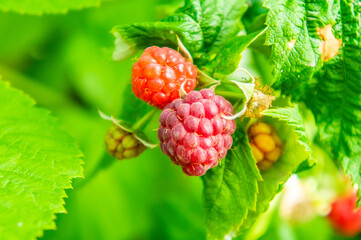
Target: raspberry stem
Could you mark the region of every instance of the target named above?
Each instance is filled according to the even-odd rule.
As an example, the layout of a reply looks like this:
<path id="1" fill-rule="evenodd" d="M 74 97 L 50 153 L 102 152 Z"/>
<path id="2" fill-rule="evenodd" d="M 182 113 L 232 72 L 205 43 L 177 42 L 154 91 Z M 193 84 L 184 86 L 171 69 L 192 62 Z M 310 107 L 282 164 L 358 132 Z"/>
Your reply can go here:
<path id="1" fill-rule="evenodd" d="M 220 95 L 228 99 L 232 99 L 236 100 L 245 99 L 244 94 L 240 93 L 233 92 L 229 91 L 219 90 L 215 90 L 215 93 L 218 95 Z"/>
<path id="2" fill-rule="evenodd" d="M 193 59 L 191 55 L 184 45 L 181 41 L 179 37 L 177 36 L 179 35 L 176 35 L 178 46 L 179 49 L 183 57 L 189 61 L 189 62 L 193 63 Z"/>
<path id="3" fill-rule="evenodd" d="M 154 115 L 154 114 L 158 112 L 158 110 L 160 109 L 154 108 L 146 114 L 139 120 L 133 125 L 133 129 L 135 132 L 139 130 L 144 127 L 148 122 L 149 124 L 149 122 Z"/>
<path id="4" fill-rule="evenodd" d="M 220 83 L 220 81 L 213 78 L 208 75 L 204 72 L 197 68 L 198 74 L 198 87 L 202 88 L 209 87 L 215 84 Z"/>

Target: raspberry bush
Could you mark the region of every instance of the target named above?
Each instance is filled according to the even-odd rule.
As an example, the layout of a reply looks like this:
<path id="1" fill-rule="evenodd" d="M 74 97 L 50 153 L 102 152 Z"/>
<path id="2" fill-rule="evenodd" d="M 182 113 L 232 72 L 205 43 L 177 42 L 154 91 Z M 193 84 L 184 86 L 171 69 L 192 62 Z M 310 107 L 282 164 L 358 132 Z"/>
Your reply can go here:
<path id="1" fill-rule="evenodd" d="M 74 0 L 70 1 L 50 0 L 2 0 L 0 7 L 0 239 L 8 240 L 47 239 L 204 239 L 212 240 L 235 239 L 360 239 L 361 155 L 361 5 L 357 0 L 314 1 L 266 0 L 197 0 L 171 1 L 149 0 L 128 1 Z"/>

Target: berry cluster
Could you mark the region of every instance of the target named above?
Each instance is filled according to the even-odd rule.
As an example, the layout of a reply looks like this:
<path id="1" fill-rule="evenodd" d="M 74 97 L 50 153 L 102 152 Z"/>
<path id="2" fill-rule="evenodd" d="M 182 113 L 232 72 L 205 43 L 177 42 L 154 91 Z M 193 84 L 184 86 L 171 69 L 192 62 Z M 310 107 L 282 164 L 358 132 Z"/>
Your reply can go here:
<path id="1" fill-rule="evenodd" d="M 179 98 L 179 90 L 182 84 L 184 84 L 184 91 L 189 92 L 196 87 L 197 70 L 193 64 L 189 62 L 178 52 L 172 49 L 165 47 L 161 48 L 154 46 L 146 49 L 137 62 L 134 63 L 132 70 L 132 89 L 136 96 L 149 104 L 162 109 L 169 103 L 178 98 Z"/>
<path id="2" fill-rule="evenodd" d="M 177 99 L 165 107 L 159 118 L 160 126 L 158 134 L 162 151 L 176 164 L 181 165 L 185 174 L 192 176 L 202 176 L 208 169 L 217 165 L 219 160 L 225 157 L 233 142 L 231 135 L 235 130 L 236 125 L 234 120 L 226 120 L 221 115 L 233 115 L 233 110 L 232 105 L 221 96 L 215 95 L 214 91 L 210 89 L 203 89 L 199 91 L 192 91 L 183 99 Z"/>
<path id="3" fill-rule="evenodd" d="M 139 155 L 145 150 L 145 146 L 138 141 L 133 134 L 125 131 L 118 126 L 114 124 L 109 128 L 106 134 L 105 138 L 105 142 L 106 148 L 110 155 L 114 156 L 116 159 L 120 160 L 124 159 L 133 158 Z"/>
<path id="4" fill-rule="evenodd" d="M 197 83 L 197 69 L 192 63 L 187 61 L 180 53 L 170 48 L 153 46 L 146 49 L 132 68 L 132 90 L 136 96 L 151 105 L 163 109 L 159 119 L 160 125 L 158 132 L 161 150 L 177 165 L 181 165 L 184 173 L 191 176 L 200 176 L 205 174 L 207 170 L 217 165 L 219 160 L 225 157 L 233 142 L 232 137 L 236 127 L 235 120 L 229 120 L 223 117 L 233 115 L 233 106 L 221 96 L 216 95 L 212 89 L 203 89 L 199 91 L 193 91 Z M 107 151 L 118 159 L 137 157 L 146 148 L 132 134 L 124 131 L 114 124 L 106 135 L 105 140 Z M 187 94 L 184 98 L 180 98 L 180 91 L 181 87 Z"/>
<path id="5" fill-rule="evenodd" d="M 262 170 L 266 170 L 270 168 L 279 158 L 281 154 L 281 148 L 282 144 L 281 140 L 273 127 L 265 123 L 261 122 L 257 122 L 251 126 L 249 130 L 250 144 L 252 151 L 254 157 L 257 163 L 258 168 Z"/>

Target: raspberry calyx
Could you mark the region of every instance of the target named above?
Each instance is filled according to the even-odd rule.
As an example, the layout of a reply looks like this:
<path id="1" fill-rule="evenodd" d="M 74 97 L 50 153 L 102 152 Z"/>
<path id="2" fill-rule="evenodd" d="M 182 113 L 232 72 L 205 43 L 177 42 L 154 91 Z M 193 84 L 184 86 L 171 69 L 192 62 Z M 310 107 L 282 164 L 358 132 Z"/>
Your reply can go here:
<path id="1" fill-rule="evenodd" d="M 154 46 L 145 49 L 138 61 L 134 63 L 132 70 L 132 89 L 135 95 L 139 98 L 151 105 L 162 109 L 169 103 L 178 98 L 179 98 L 179 89 L 183 83 L 184 89 L 187 93 L 196 88 L 197 80 L 197 69 L 192 63 L 188 61 L 178 52 L 172 49 L 165 47 L 161 48 Z"/>
<path id="2" fill-rule="evenodd" d="M 233 140 L 231 134 L 234 133 L 236 126 L 234 120 L 228 120 L 222 117 L 222 115 L 229 116 L 233 114 L 233 107 L 228 101 L 221 96 L 215 95 L 214 91 L 210 89 L 203 89 L 199 91 L 192 91 L 186 95 L 185 99 L 175 99 L 172 103 L 168 104 L 162 112 L 159 119 L 160 125 L 158 132 L 161 150 L 177 165 L 181 166 L 184 173 L 190 176 L 200 176 L 205 174 L 207 170 L 217 165 L 219 160 L 225 157 L 228 149 L 232 146 Z"/>
<path id="3" fill-rule="evenodd" d="M 273 90 L 268 86 L 267 85 L 263 86 L 259 81 L 255 81 L 255 89 L 253 94 L 250 100 L 247 104 L 247 109 L 244 115 L 242 116 L 247 117 L 258 118 L 262 117 L 262 112 L 268 109 L 272 105 L 272 101 L 276 99 L 273 95 Z"/>

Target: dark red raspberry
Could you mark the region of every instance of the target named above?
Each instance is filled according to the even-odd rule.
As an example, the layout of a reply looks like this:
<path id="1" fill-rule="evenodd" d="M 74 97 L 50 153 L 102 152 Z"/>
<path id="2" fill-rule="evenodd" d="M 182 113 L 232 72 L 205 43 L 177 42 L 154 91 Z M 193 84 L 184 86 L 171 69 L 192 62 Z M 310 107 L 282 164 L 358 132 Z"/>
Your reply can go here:
<path id="1" fill-rule="evenodd" d="M 350 237 L 355 236 L 361 232 L 361 209 L 356 207 L 357 201 L 358 199 L 355 192 L 342 197 L 338 198 L 332 204 L 332 208 L 330 213 L 328 217 L 333 227 L 342 234 Z"/>
<path id="2" fill-rule="evenodd" d="M 183 99 L 177 99 L 165 107 L 159 118 L 160 124 L 158 135 L 162 151 L 176 164 L 181 165 L 185 174 L 192 176 L 201 176 L 210 168 L 214 167 L 218 164 L 218 160 L 223 159 L 226 155 L 233 142 L 231 135 L 235 130 L 235 121 L 222 118 L 222 114 L 228 116 L 233 114 L 233 109 L 231 104 L 221 96 L 215 95 L 212 89 L 203 89 L 200 91 L 192 91 Z"/>
<path id="3" fill-rule="evenodd" d="M 197 70 L 193 64 L 189 62 L 178 52 L 172 49 L 165 47 L 161 48 L 154 46 L 146 49 L 138 61 L 134 63 L 132 70 L 132 89 L 136 96 L 149 104 L 162 109 L 169 103 L 178 98 L 179 98 L 179 89 L 183 82 L 185 82 L 184 87 L 185 92 L 189 92 L 196 87 Z"/>

